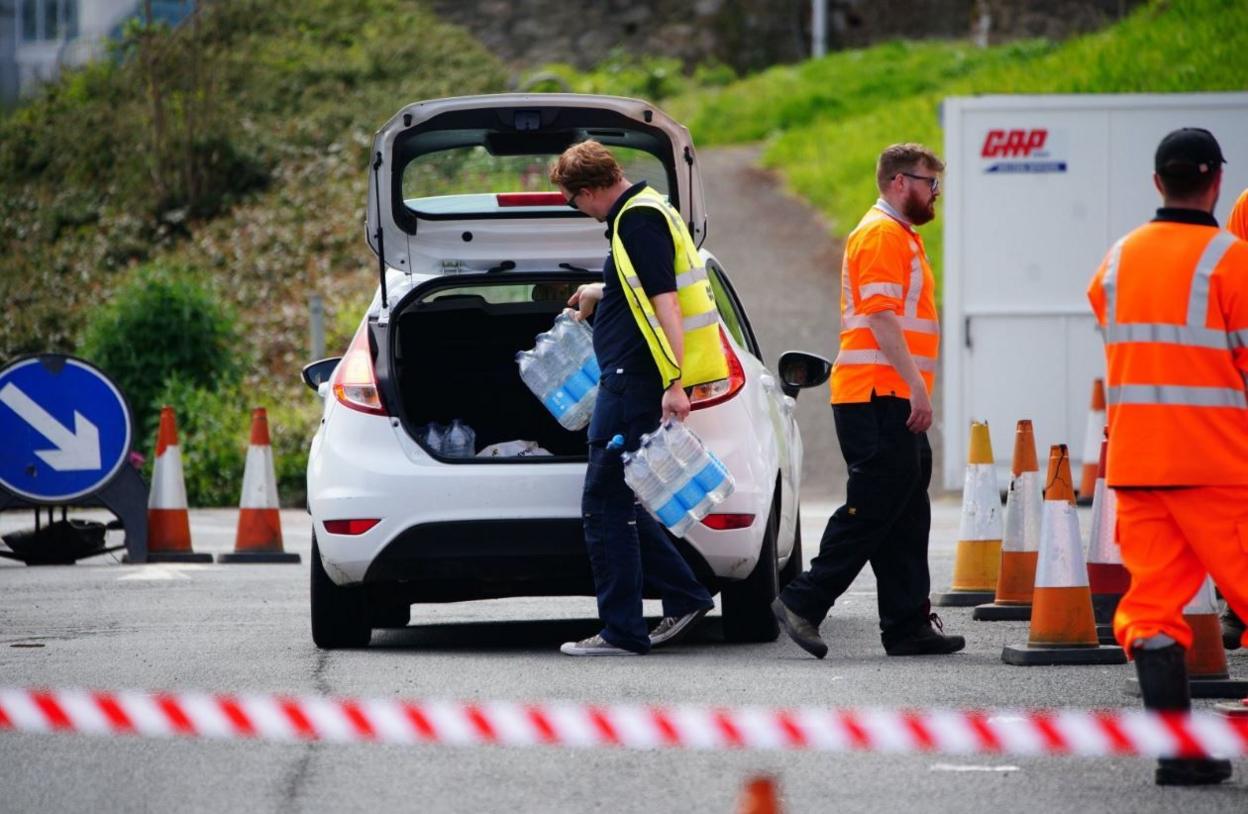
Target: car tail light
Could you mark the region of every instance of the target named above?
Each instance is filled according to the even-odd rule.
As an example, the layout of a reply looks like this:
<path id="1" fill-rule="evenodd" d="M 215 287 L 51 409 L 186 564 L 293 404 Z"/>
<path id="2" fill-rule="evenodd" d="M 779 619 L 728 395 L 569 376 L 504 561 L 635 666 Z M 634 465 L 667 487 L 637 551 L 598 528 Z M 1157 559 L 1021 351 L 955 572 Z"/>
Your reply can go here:
<path id="1" fill-rule="evenodd" d="M 701 521 L 703 525 L 716 530 L 728 530 L 746 528 L 752 525 L 755 518 L 755 514 L 732 514 L 728 513 L 720 514 L 713 513 L 708 515 Z"/>
<path id="2" fill-rule="evenodd" d="M 497 193 L 496 198 L 497 204 L 500 208 L 508 207 L 567 206 L 567 201 L 560 192 L 516 192 L 514 193 Z"/>
<path id="3" fill-rule="evenodd" d="M 325 530 L 333 534 L 348 535 L 359 535 L 371 529 L 378 523 L 380 519 L 348 519 L 328 520 L 324 521 Z"/>
<path id="4" fill-rule="evenodd" d="M 691 390 L 690 398 L 691 409 L 696 410 L 722 403 L 732 398 L 745 386 L 745 375 L 743 367 L 722 326 L 719 329 L 721 343 L 728 363 L 729 373 L 727 378 L 696 385 Z"/>
<path id="5" fill-rule="evenodd" d="M 357 332 L 350 345 L 331 378 L 331 389 L 337 400 L 347 407 L 365 413 L 384 416 L 388 414 L 380 396 L 368 341 L 367 324 L 366 320 Z"/>

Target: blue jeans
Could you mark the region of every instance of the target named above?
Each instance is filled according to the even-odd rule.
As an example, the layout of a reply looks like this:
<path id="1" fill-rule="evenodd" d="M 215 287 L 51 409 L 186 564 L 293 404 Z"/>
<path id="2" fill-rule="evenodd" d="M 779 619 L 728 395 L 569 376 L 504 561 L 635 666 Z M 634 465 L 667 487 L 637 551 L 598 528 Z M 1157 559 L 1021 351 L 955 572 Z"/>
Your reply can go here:
<path id="1" fill-rule="evenodd" d="M 603 373 L 590 430 L 589 458 L 582 502 L 584 533 L 596 589 L 599 616 L 604 626 L 600 635 L 611 645 L 641 653 L 650 650 L 648 631 L 642 614 L 642 592 L 662 597 L 664 616 L 679 616 L 714 606 L 710 594 L 696 577 L 658 522 L 638 502 L 624 480 L 621 450 L 606 450 L 606 442 L 615 434 L 625 435 L 625 449 L 636 450 L 642 434 L 659 426 L 662 390 L 655 377 L 613 373 Z"/>

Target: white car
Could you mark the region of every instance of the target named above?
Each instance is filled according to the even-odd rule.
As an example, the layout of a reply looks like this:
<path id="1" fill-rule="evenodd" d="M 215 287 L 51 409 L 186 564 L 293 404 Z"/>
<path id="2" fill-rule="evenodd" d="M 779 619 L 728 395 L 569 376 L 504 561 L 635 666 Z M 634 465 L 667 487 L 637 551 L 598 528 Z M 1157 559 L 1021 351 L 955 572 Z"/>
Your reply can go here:
<path id="1" fill-rule="evenodd" d="M 644 100 L 569 94 L 506 94 L 425 101 L 404 107 L 375 135 L 370 164 L 366 238 L 378 259 L 381 285 L 344 357 L 312 363 L 303 377 L 325 400 L 322 422 L 312 442 L 308 467 L 308 507 L 313 520 L 311 615 L 313 640 L 322 648 L 365 646 L 373 628 L 407 625 L 411 604 L 536 595 L 595 595 L 583 539 L 580 506 L 587 454 L 585 431 L 565 431 L 521 382 L 513 356 L 549 327 L 577 285 L 599 280 L 608 247 L 603 225 L 568 207 L 546 178 L 548 162 L 571 144 L 592 137 L 611 148 L 631 181 L 644 180 L 670 198 L 700 244 L 707 230 L 698 162 L 687 130 Z M 784 386 L 765 367 L 747 316 L 720 263 L 702 248 L 720 316 L 722 338 L 730 363 L 730 378 L 695 388 L 689 424 L 729 468 L 737 484 L 734 493 L 676 544 L 700 580 L 721 595 L 724 634 L 732 641 L 771 641 L 778 633 L 769 606 L 781 586 L 801 569 L 799 498 L 802 446 L 793 411 L 796 389 L 825 382 L 831 366 L 820 357 L 793 351 L 781 359 Z M 421 441 L 423 426 L 456 418 L 476 431 L 476 450 L 528 448 L 537 454 L 449 458 Z"/>

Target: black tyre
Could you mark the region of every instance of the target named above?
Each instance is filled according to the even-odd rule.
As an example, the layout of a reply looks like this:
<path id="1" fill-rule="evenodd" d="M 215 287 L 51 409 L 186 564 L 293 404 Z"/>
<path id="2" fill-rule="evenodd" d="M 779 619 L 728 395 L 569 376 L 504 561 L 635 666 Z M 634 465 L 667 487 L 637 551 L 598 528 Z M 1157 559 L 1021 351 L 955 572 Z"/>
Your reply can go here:
<path id="1" fill-rule="evenodd" d="M 786 565 L 779 572 L 779 588 L 782 590 L 795 578 L 802 572 L 803 557 L 800 514 L 796 519 L 792 552 Z"/>
<path id="2" fill-rule="evenodd" d="M 723 607 L 723 629 L 726 640 L 734 642 L 771 642 L 777 639 L 779 630 L 770 607 L 779 591 L 779 577 L 777 555 L 777 541 L 779 521 L 778 513 L 774 505 L 768 519 L 758 562 L 749 576 L 743 581 L 726 584 L 721 592 Z"/>
<path id="3" fill-rule="evenodd" d="M 366 647 L 371 637 L 371 631 L 365 594 L 362 587 L 343 588 L 334 584 L 323 568 L 315 535 L 312 542 L 311 565 L 311 624 L 314 643 L 323 649 Z"/>

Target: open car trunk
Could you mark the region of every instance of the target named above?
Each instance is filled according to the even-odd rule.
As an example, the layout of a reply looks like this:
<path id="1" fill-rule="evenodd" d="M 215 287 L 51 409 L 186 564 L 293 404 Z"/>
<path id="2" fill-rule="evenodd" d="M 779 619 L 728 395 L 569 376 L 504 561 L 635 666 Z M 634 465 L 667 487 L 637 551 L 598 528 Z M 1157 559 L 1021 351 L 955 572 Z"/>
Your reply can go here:
<path id="1" fill-rule="evenodd" d="M 418 287 L 399 304 L 391 321 L 394 380 L 399 402 L 392 410 L 413 438 L 421 439 L 421 431 L 430 421 L 449 425 L 456 418 L 476 432 L 475 452 L 505 441 L 529 441 L 551 454 L 443 459 L 452 462 L 493 463 L 586 460 L 586 430 L 568 431 L 559 424 L 521 380 L 514 358 L 518 351 L 533 348 L 537 334 L 549 330 L 577 285 L 598 280 L 598 274 L 557 274 L 472 274 L 440 279 Z"/>

